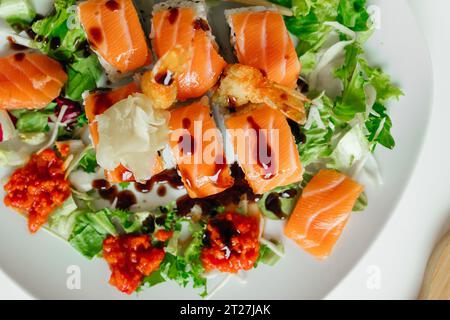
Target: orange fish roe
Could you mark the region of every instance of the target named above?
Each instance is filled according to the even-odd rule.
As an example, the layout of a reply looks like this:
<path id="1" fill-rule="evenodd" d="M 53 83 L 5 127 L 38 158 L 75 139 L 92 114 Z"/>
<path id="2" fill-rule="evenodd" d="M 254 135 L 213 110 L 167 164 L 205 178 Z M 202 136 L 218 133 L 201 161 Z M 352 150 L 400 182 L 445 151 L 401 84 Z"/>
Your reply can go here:
<path id="1" fill-rule="evenodd" d="M 104 240 L 103 247 L 103 257 L 108 263 L 112 273 L 109 282 L 112 285 L 122 292 L 129 294 L 133 293 L 139 286 L 144 276 L 148 276 L 154 271 L 158 269 L 160 264 L 164 260 L 165 253 L 163 249 L 152 247 L 150 235 L 125 235 L 118 237 L 110 236 Z"/>
<path id="2" fill-rule="evenodd" d="M 46 223 L 49 216 L 55 208 L 59 207 L 70 196 L 71 192 L 69 182 L 65 179 L 64 174 L 63 162 L 52 149 L 46 149 L 42 153 L 32 155 L 30 161 L 22 168 L 17 169 L 12 175 L 4 188 L 7 193 L 4 200 L 6 205 L 28 216 L 28 227 L 31 233 L 35 233 L 40 227 Z"/>
<path id="3" fill-rule="evenodd" d="M 235 213 L 225 213 L 212 218 L 209 222 L 206 229 L 204 242 L 205 246 L 202 251 L 201 258 L 204 267 L 207 272 L 216 269 L 222 272 L 236 273 L 240 270 L 249 270 L 254 266 L 259 254 L 259 221 L 257 217 L 253 216 L 246 216 Z"/>
<path id="4" fill-rule="evenodd" d="M 161 229 L 161 230 L 156 231 L 153 236 L 154 236 L 155 239 L 159 241 L 164 242 L 170 239 L 173 235 L 173 231 L 171 230 L 169 231 Z"/>
<path id="5" fill-rule="evenodd" d="M 60 154 L 63 158 L 67 158 L 69 156 L 70 152 L 70 145 L 66 143 L 62 142 L 56 142 L 55 144 L 56 148 Z"/>

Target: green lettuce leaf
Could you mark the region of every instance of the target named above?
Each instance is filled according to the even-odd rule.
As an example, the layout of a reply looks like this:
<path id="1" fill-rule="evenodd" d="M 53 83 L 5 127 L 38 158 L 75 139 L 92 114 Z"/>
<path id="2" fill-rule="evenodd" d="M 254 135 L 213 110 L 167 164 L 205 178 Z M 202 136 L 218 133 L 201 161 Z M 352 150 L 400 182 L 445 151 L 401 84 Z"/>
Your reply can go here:
<path id="1" fill-rule="evenodd" d="M 379 103 L 374 103 L 373 110 L 378 114 L 371 113 L 365 124 L 369 132 L 368 137 L 369 141 L 373 142 L 378 143 L 389 149 L 393 149 L 395 146 L 395 141 L 391 133 L 392 123 L 391 119 L 387 113 L 385 106 Z"/>
<path id="2" fill-rule="evenodd" d="M 49 116 L 53 115 L 56 104 L 52 102 L 46 107 L 42 109 L 38 110 L 28 110 L 24 109 L 16 110 L 12 110 L 11 113 L 17 118 L 16 127 L 17 130 L 22 133 L 30 133 L 45 132 L 49 131 L 48 120 Z"/>
<path id="3" fill-rule="evenodd" d="M 58 60 L 66 61 L 71 59 L 75 52 L 82 48 L 86 41 L 86 36 L 84 31 L 78 21 L 75 4 L 76 0 L 56 0 L 54 4 L 55 10 L 53 14 L 41 20 L 36 21 L 32 26 L 32 29 L 37 35 L 36 39 L 37 47 L 44 53 Z"/>
<path id="4" fill-rule="evenodd" d="M 367 83 L 361 68 L 359 57 L 363 52 L 358 42 L 352 44 L 347 46 L 345 50 L 345 61 L 343 65 L 335 71 L 335 75 L 342 80 L 344 89 L 341 96 L 337 98 L 333 112 L 342 121 L 351 121 L 357 113 L 361 113 L 366 111 L 366 97 L 364 88 Z"/>
<path id="5" fill-rule="evenodd" d="M 37 48 L 49 56 L 65 63 L 68 76 L 68 80 L 65 87 L 65 95 L 70 99 L 76 101 L 82 101 L 82 92 L 96 89 L 98 81 L 102 75 L 103 70 L 95 54 L 91 54 L 85 50 L 87 40 L 86 35 L 78 20 L 76 11 L 75 0 L 56 0 L 54 5 L 55 7 L 54 13 L 43 19 L 37 21 L 32 25 L 32 29 L 37 35 L 35 39 Z"/>
<path id="6" fill-rule="evenodd" d="M 65 202 L 52 213 L 48 220 L 49 228 L 60 236 L 65 239 L 69 238 L 75 226 L 76 222 L 76 217 L 83 212 L 82 210 L 78 210 L 78 207 L 75 202 L 71 195 Z"/>
<path id="7" fill-rule="evenodd" d="M 170 252 L 166 251 L 165 257 L 158 270 L 143 279 L 142 286 L 149 287 L 153 286 L 166 280 L 170 280 L 174 281 L 184 288 L 190 284 L 191 284 L 193 288 L 198 288 L 202 289 L 200 296 L 205 297 L 207 294 L 207 280 L 203 275 L 204 269 L 200 259 L 201 252 L 203 245 L 203 240 L 206 224 L 201 222 L 199 223 L 193 223 L 191 222 L 189 226 L 191 233 L 191 237 L 189 243 L 183 248 L 176 249 L 177 255 L 173 254 L 173 250 Z"/>
<path id="8" fill-rule="evenodd" d="M 299 148 L 300 158 L 302 159 L 302 163 L 305 167 L 312 163 L 323 160 L 329 157 L 333 150 L 331 141 L 333 136 L 333 131 L 331 128 L 330 123 L 336 123 L 332 118 L 332 109 L 333 103 L 331 99 L 323 95 L 322 99 L 322 103 L 317 106 L 320 116 L 325 128 L 320 128 L 317 123 L 313 123 L 309 130 L 303 127 L 302 131 L 305 136 L 304 142 L 299 144 Z M 337 124 L 333 125 L 337 127 Z"/>
<path id="9" fill-rule="evenodd" d="M 338 142 L 330 157 L 330 161 L 327 166 L 342 172 L 348 172 L 356 162 L 365 158 L 371 151 L 369 142 L 364 132 L 364 125 L 358 123 L 349 129 Z"/>
<path id="10" fill-rule="evenodd" d="M 112 210 L 105 208 L 96 212 L 86 211 L 78 215 L 72 232 L 69 238 L 69 243 L 84 256 L 90 259 L 101 253 L 103 246 L 103 241 L 108 235 L 117 236 L 120 234 L 126 234 L 140 232 L 142 224 L 139 218 L 133 213 L 121 210 Z"/>
<path id="11" fill-rule="evenodd" d="M 366 9 L 366 0 L 340 0 L 338 8 L 338 14 L 337 21 L 351 29 L 355 31 L 364 31 L 368 30 L 369 26 L 368 27 L 369 19 L 369 15 Z"/>
<path id="12" fill-rule="evenodd" d="M 298 37 L 299 41 L 297 52 L 300 58 L 302 65 L 302 74 L 309 74 L 314 68 L 317 62 L 317 54 L 319 50 L 327 40 L 332 28 L 324 24 L 325 21 L 334 21 L 338 13 L 337 11 L 339 0 L 330 0 L 326 1 L 316 0 L 295 0 L 290 3 L 280 3 L 280 1 L 272 1 L 286 6 L 291 6 L 295 16 L 285 18 L 286 25 L 290 33 Z"/>
<path id="13" fill-rule="evenodd" d="M 276 214 L 266 207 L 267 200 L 270 196 L 273 201 L 279 201 L 280 208 L 284 217 L 285 218 L 289 217 L 294 207 L 297 202 L 298 197 L 300 193 L 298 184 L 294 184 L 294 185 L 279 187 L 264 194 L 263 194 L 261 198 L 258 202 L 258 206 L 262 214 L 268 218 L 274 220 L 280 220 L 281 218 L 276 215 Z M 288 190 L 295 190 L 297 194 L 293 197 L 283 197 L 283 192 Z"/>
<path id="14" fill-rule="evenodd" d="M 66 85 L 66 96 L 72 100 L 81 101 L 83 92 L 92 90 L 96 88 L 98 80 L 100 79 L 103 73 L 103 70 L 100 64 L 96 55 L 92 54 L 87 57 L 80 58 L 76 58 L 74 62 L 68 66 L 68 81 Z"/>
<path id="15" fill-rule="evenodd" d="M 366 193 L 363 192 L 358 198 L 354 206 L 352 211 L 355 212 L 360 212 L 364 211 L 367 207 L 368 203 L 368 199 Z"/>
<path id="16" fill-rule="evenodd" d="M 260 244 L 259 255 L 257 260 L 254 266 L 256 268 L 261 263 L 268 265 L 273 266 L 282 258 L 269 248 L 271 247 L 264 244 Z M 284 248 L 283 244 L 281 242 L 277 243 L 273 243 L 279 251 L 284 253 Z"/>
<path id="17" fill-rule="evenodd" d="M 82 169 L 84 171 L 89 173 L 93 173 L 95 172 L 98 165 L 97 163 L 95 150 L 91 149 L 89 149 L 84 155 L 81 159 L 78 165 L 78 167 Z"/>
<path id="18" fill-rule="evenodd" d="M 369 66 L 366 60 L 362 59 L 359 59 L 359 63 L 363 72 L 365 73 L 365 77 L 367 78 L 367 82 L 371 84 L 375 89 L 377 93 L 376 101 L 382 104 L 386 103 L 389 100 L 394 99 L 398 100 L 402 95 L 404 95 L 400 88 L 399 88 L 392 83 L 390 77 L 379 68 L 374 68 Z"/>

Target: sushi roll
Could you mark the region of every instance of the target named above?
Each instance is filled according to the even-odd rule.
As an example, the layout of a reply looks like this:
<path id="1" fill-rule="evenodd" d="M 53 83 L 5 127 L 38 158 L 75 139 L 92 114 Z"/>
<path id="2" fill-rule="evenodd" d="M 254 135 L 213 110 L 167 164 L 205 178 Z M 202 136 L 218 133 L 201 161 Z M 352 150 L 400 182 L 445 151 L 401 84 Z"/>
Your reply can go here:
<path id="1" fill-rule="evenodd" d="M 89 123 L 89 128 L 94 146 L 98 146 L 99 141 L 98 124 L 95 116 L 102 114 L 116 103 L 126 98 L 132 94 L 140 92 L 138 86 L 133 82 L 125 86 L 106 92 L 97 92 L 89 93 L 85 98 L 85 107 L 86 113 Z M 105 176 L 108 181 L 112 183 L 128 182 L 132 182 L 136 180 L 132 172 L 122 165 L 119 165 L 115 170 L 105 170 Z M 154 161 L 154 163 L 151 175 L 156 175 L 164 170 L 164 162 L 159 154 Z"/>
<path id="2" fill-rule="evenodd" d="M 274 82 L 290 88 L 295 88 L 302 68 L 293 43 L 290 37 L 281 14 L 274 10 L 263 7 L 250 7 L 248 8 L 232 9 L 224 11 L 231 30 L 231 41 L 236 53 L 239 63 L 257 68 L 261 70 L 267 78 Z"/>
<path id="3" fill-rule="evenodd" d="M 169 122 L 169 127 L 171 131 L 170 146 L 184 184 L 191 198 L 202 198 L 219 193 L 232 186 L 234 182 L 231 172 L 226 160 L 221 134 L 216 125 L 210 113 L 207 98 L 189 105 L 177 108 L 171 111 L 171 116 Z"/>
<path id="4" fill-rule="evenodd" d="M 271 190 L 277 187 L 290 185 L 301 181 L 303 172 L 297 148 L 288 123 L 285 117 L 281 111 L 270 107 L 264 104 L 250 104 L 227 118 L 225 122 L 238 162 L 241 167 L 250 186 L 253 190 L 255 194 L 262 194 Z"/>
<path id="5" fill-rule="evenodd" d="M 206 7 L 204 1 L 190 1 L 170 0 L 155 5 L 153 10 L 151 38 L 154 52 L 157 57 L 160 58 L 175 46 L 179 46 L 186 50 L 190 51 L 191 57 L 184 70 L 179 77 L 178 82 L 178 91 L 177 96 L 179 100 L 183 101 L 188 99 L 201 97 L 216 84 L 226 63 L 220 55 L 209 25 L 207 21 Z"/>
<path id="6" fill-rule="evenodd" d="M 111 81 L 115 81 L 125 76 L 138 69 L 147 65 L 151 62 L 151 53 L 148 47 L 145 35 L 141 26 L 137 12 L 132 0 L 88 0 L 80 4 L 78 8 L 80 21 L 85 31 L 92 50 L 97 54 L 102 65 L 105 69 Z"/>
<path id="7" fill-rule="evenodd" d="M 40 53 L 27 53 L 21 52 L 6 57 L 0 58 L 0 109 L 40 109 L 46 106 L 59 95 L 64 84 L 67 80 L 67 75 L 61 65 L 56 61 Z"/>

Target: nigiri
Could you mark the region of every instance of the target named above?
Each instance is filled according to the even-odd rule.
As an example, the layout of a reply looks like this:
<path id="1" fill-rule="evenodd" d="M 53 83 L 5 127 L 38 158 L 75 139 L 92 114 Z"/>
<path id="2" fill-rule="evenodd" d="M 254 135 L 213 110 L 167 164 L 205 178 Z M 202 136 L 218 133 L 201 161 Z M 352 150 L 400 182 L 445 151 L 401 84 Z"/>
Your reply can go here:
<path id="1" fill-rule="evenodd" d="M 228 134 L 231 139 L 238 162 L 241 167 L 250 186 L 253 190 L 255 194 L 262 194 L 280 186 L 284 186 L 301 181 L 303 171 L 297 148 L 288 123 L 283 113 L 264 104 L 249 104 L 249 105 L 232 114 L 225 121 Z"/>
<path id="2" fill-rule="evenodd" d="M 113 90 L 105 92 L 94 92 L 89 94 L 85 99 L 85 105 L 86 115 L 88 119 L 90 132 L 94 146 L 98 144 L 99 140 L 98 129 L 96 117 L 104 112 L 116 103 L 126 98 L 131 94 L 140 92 L 138 87 L 133 81 L 131 83 L 125 86 L 117 88 Z M 113 183 L 136 181 L 135 180 L 133 173 L 122 165 L 120 165 L 114 170 L 105 170 L 105 176 L 107 180 Z M 162 158 L 158 155 L 155 160 L 152 172 L 152 175 L 158 174 L 164 170 L 164 164 Z"/>
<path id="3" fill-rule="evenodd" d="M 334 170 L 320 170 L 306 186 L 298 202 L 285 227 L 284 232 L 286 236 L 292 239 L 301 247 L 309 253 L 319 259 L 323 259 L 329 256 L 349 218 L 357 199 L 363 191 L 363 186 L 354 181 L 345 175 Z"/>
<path id="4" fill-rule="evenodd" d="M 39 109 L 45 107 L 60 94 L 62 88 L 67 80 L 67 75 L 61 65 L 56 61 L 40 53 L 28 53 L 20 52 L 6 57 L 0 58 L 0 109 Z"/>
<path id="5" fill-rule="evenodd" d="M 231 29 L 231 40 L 236 52 L 239 63 L 251 66 L 260 69 L 271 80 L 279 84 L 292 88 L 296 87 L 297 81 L 300 75 L 301 67 L 294 45 L 290 37 L 283 19 L 282 15 L 274 10 L 261 7 L 251 7 L 247 8 L 226 10 L 225 12 L 228 23 Z"/>
<path id="6" fill-rule="evenodd" d="M 141 26 L 137 12 L 132 0 L 89 0 L 79 4 L 78 8 L 80 21 L 87 35 L 88 40 L 91 47 L 98 55 L 102 64 L 105 68 L 111 79 L 115 80 L 125 74 L 129 73 L 147 65 L 151 62 L 151 53 L 148 47 L 145 35 Z"/>
<path id="7" fill-rule="evenodd" d="M 222 141 L 222 136 L 210 114 L 207 97 L 195 103 L 172 110 L 169 122 L 169 129 L 172 131 L 169 143 L 174 157 L 177 163 L 181 177 L 190 197 L 193 198 L 203 198 L 220 192 L 232 186 L 234 181 L 231 175 L 231 171 L 227 163 Z"/>
<path id="8" fill-rule="evenodd" d="M 151 37 L 153 48 L 158 59 L 176 46 L 180 46 L 184 49 L 191 52 L 191 58 L 185 69 L 181 74 L 178 80 L 178 99 L 182 101 L 192 98 L 197 98 L 203 96 L 217 82 L 222 71 L 226 64 L 224 60 L 220 55 L 209 25 L 207 21 L 206 13 L 206 9 L 204 1 L 189 1 L 172 0 L 160 3 L 154 6 L 153 13 Z"/>

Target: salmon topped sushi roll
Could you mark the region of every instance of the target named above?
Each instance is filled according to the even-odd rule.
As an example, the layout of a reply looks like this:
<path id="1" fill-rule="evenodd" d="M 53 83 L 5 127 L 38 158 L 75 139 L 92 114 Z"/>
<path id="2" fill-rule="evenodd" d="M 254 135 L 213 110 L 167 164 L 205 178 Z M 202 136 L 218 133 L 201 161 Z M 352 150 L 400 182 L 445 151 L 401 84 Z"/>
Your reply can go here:
<path id="1" fill-rule="evenodd" d="M 79 15 L 81 23 L 86 33 L 91 48 L 97 53 L 110 78 L 114 80 L 121 77 L 121 75 L 126 74 L 147 65 L 151 62 L 151 53 L 148 47 L 145 35 L 141 26 L 138 15 L 132 0 L 89 0 L 79 4 Z"/>
<path id="2" fill-rule="evenodd" d="M 40 53 L 27 53 L 21 52 L 6 57 L 0 58 L 0 109 L 40 109 L 46 106 L 60 94 L 62 88 L 67 80 L 67 75 L 61 65 L 56 61 Z"/>
<path id="3" fill-rule="evenodd" d="M 231 115 L 225 122 L 228 134 L 234 147 L 234 151 L 237 156 L 238 163 L 241 167 L 250 186 L 253 190 L 255 194 L 263 194 L 277 187 L 284 186 L 301 181 L 303 172 L 297 148 L 288 123 L 283 113 L 264 104 L 251 104 L 246 107 Z"/>
<path id="4" fill-rule="evenodd" d="M 93 144 L 96 146 L 99 142 L 98 125 L 96 120 L 96 116 L 101 114 L 118 102 L 126 98 L 134 93 L 140 92 L 138 86 L 133 82 L 125 86 L 106 92 L 94 92 L 89 94 L 85 99 L 85 107 L 86 113 L 89 123 L 89 127 Z M 108 181 L 114 183 L 127 182 L 131 182 L 135 181 L 133 173 L 122 165 L 120 165 L 114 170 L 105 170 L 105 176 Z M 155 158 L 152 175 L 156 175 L 164 170 L 164 164 L 162 159 L 159 155 Z"/>
<path id="5" fill-rule="evenodd" d="M 203 95 L 216 84 L 226 63 L 218 52 L 218 48 L 210 29 L 206 15 L 206 9 L 204 1 L 188 1 L 173 0 L 160 3 L 155 5 L 153 11 L 151 38 L 154 51 L 157 57 L 160 58 L 175 46 L 179 46 L 190 52 L 190 60 L 178 78 L 178 99 L 182 101 L 193 98 L 197 98 Z"/>
<path id="6" fill-rule="evenodd" d="M 179 172 L 190 197 L 193 198 L 202 198 L 219 193 L 232 186 L 234 182 L 231 172 L 226 160 L 224 147 L 222 141 L 222 136 L 215 123 L 210 113 L 211 112 L 206 98 L 195 103 L 172 110 L 169 122 L 169 129 L 171 130 L 170 145 L 174 157 L 177 163 Z"/>
<path id="7" fill-rule="evenodd" d="M 300 74 L 301 65 L 293 44 L 281 14 L 275 11 L 262 7 L 248 8 L 225 10 L 227 20 L 231 29 L 231 40 L 234 47 L 239 63 L 251 66 L 260 69 L 270 80 L 287 87 L 295 88 Z"/>

